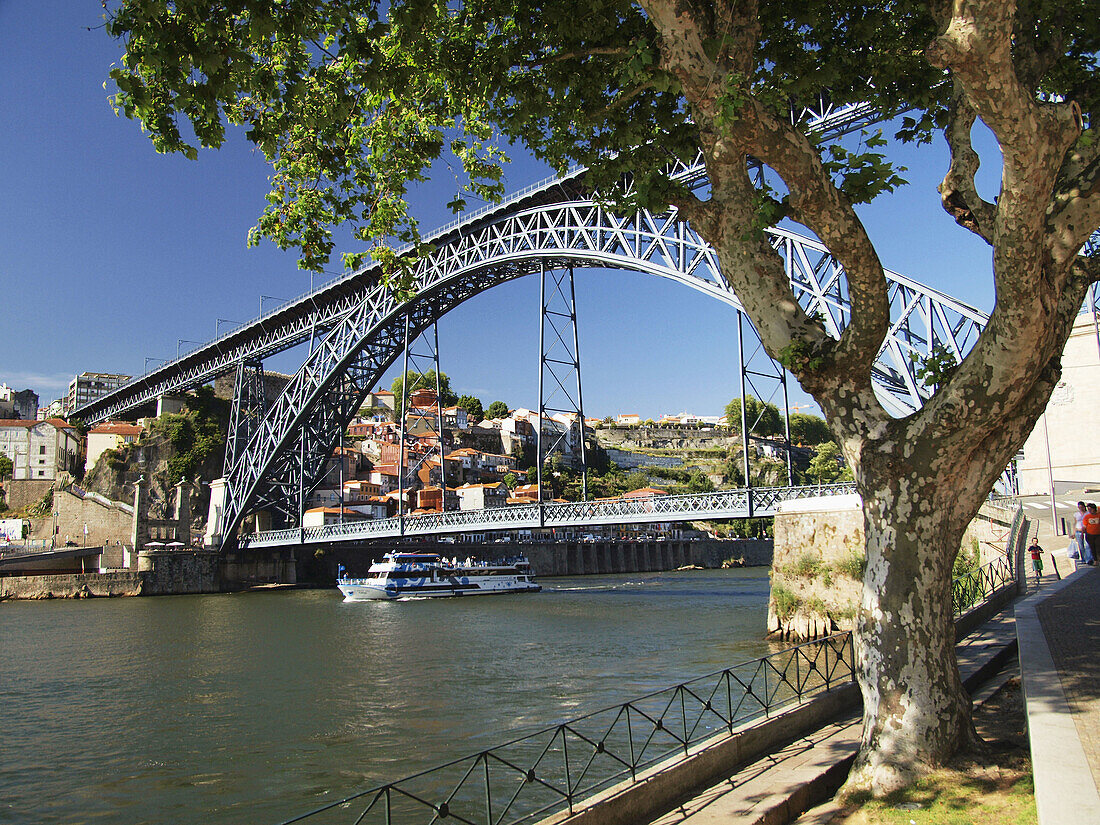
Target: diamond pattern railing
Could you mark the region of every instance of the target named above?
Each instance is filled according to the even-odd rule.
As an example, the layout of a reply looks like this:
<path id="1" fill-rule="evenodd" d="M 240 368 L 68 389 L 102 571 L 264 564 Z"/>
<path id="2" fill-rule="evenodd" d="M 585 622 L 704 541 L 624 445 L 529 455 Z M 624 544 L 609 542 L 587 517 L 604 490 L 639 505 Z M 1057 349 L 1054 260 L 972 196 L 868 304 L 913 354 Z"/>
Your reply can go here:
<path id="1" fill-rule="evenodd" d="M 561 723 L 408 778 L 360 792 L 288 821 L 363 823 L 432 822 L 442 820 L 481 825 L 533 822 L 557 812 L 572 812 L 580 801 L 625 780 L 636 780 L 642 772 L 666 760 L 686 755 L 693 747 L 716 736 L 728 735 L 742 724 L 764 718 L 823 691 L 851 682 L 853 675 L 851 634 L 841 633 L 709 674 L 628 702 Z"/>
<path id="2" fill-rule="evenodd" d="M 588 798 L 617 784 L 636 781 L 646 769 L 689 755 L 693 748 L 712 738 L 731 735 L 736 727 L 756 722 L 828 690 L 852 683 L 855 677 L 852 633 L 846 632 L 802 644 L 682 683 L 612 707 L 561 723 L 403 779 L 356 793 L 286 821 L 282 825 L 298 822 L 385 825 L 450 821 L 472 825 L 518 825 L 573 811 Z M 1010 555 L 952 583 L 956 616 L 1004 587 L 1016 584 Z"/>
<path id="3" fill-rule="evenodd" d="M 1007 553 L 974 571 L 954 580 L 952 592 L 953 610 L 956 616 L 989 599 L 992 595 L 1005 587 L 1015 583 L 1017 574 L 1014 561 L 1015 557 L 1013 553 Z"/>
<path id="4" fill-rule="evenodd" d="M 663 496 L 641 499 L 613 499 L 596 501 L 534 504 L 347 522 L 318 527 L 260 532 L 242 539 L 241 546 L 263 547 L 302 543 L 319 543 L 402 536 L 447 534 L 546 527 L 565 528 L 589 525 L 684 521 L 713 518 L 762 517 L 774 515 L 779 503 L 786 500 L 829 495 L 841 495 L 855 493 L 854 483 L 797 487 L 739 489 L 706 493 Z"/>

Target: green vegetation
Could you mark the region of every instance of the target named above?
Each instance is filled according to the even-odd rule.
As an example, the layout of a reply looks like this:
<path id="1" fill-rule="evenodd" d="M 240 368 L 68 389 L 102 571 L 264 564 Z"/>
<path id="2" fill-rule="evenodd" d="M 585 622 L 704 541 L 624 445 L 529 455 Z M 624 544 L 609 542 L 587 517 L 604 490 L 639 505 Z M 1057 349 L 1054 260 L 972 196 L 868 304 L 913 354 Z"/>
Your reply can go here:
<path id="1" fill-rule="evenodd" d="M 790 416 L 790 432 L 791 442 L 796 444 L 815 445 L 823 443 L 832 439 L 832 435 L 824 419 L 814 415 L 793 412 Z"/>
<path id="2" fill-rule="evenodd" d="M 481 421 L 485 416 L 482 403 L 478 398 L 468 395 L 462 395 L 457 400 L 456 405 L 466 410 L 468 415 L 470 424 L 475 424 Z"/>
<path id="3" fill-rule="evenodd" d="M 952 578 L 959 578 L 971 575 L 977 572 L 980 566 L 979 559 L 979 549 L 977 541 L 974 541 L 970 548 L 964 547 L 960 549 L 953 562 L 952 569 Z"/>
<path id="4" fill-rule="evenodd" d="M 866 566 L 866 560 L 865 555 L 861 552 L 854 551 L 835 562 L 834 568 L 838 573 L 856 581 L 862 581 Z"/>
<path id="5" fill-rule="evenodd" d="M 800 577 L 813 578 L 820 575 L 825 566 L 821 558 L 813 553 L 806 552 L 799 555 L 795 561 L 784 570 L 785 573 L 793 577 Z"/>
<path id="6" fill-rule="evenodd" d="M 772 598 L 774 599 L 776 612 L 780 619 L 786 621 L 793 615 L 800 606 L 802 602 L 799 596 L 789 589 L 780 583 L 773 583 L 771 588 Z"/>
<path id="7" fill-rule="evenodd" d="M 748 433 L 755 436 L 766 437 L 778 435 L 784 431 L 782 415 L 774 404 L 763 402 L 750 395 L 746 395 L 745 405 Z M 725 409 L 727 425 L 732 431 L 740 433 L 742 428 L 741 407 L 741 400 L 739 397 L 731 400 Z"/>
<path id="8" fill-rule="evenodd" d="M 409 381 L 408 396 L 419 389 L 428 389 L 434 393 L 436 389 L 436 373 L 435 369 L 429 369 L 423 374 L 410 370 L 408 374 Z M 439 399 L 443 406 L 451 406 L 456 404 L 458 397 L 451 389 L 449 377 L 445 373 L 439 372 Z M 391 390 L 394 394 L 396 407 L 400 408 L 403 396 L 404 375 L 397 375 L 391 385 Z"/>
<path id="9" fill-rule="evenodd" d="M 213 457 L 221 455 L 224 450 L 224 436 L 228 420 L 228 402 L 215 396 L 212 387 L 204 386 L 187 397 L 185 409 L 181 413 L 164 415 L 154 420 L 148 432 L 142 436 L 143 440 L 158 435 L 165 435 L 173 449 L 173 454 L 168 460 L 168 476 L 166 480 L 169 485 L 198 476 L 202 467 Z M 128 465 L 130 449 L 119 448 L 125 450 L 126 462 L 121 462 L 113 455 L 108 458 L 108 466 L 115 470 Z"/>
<path id="10" fill-rule="evenodd" d="M 13 463 L 9 456 L 3 453 L 0 453 L 0 482 L 4 481 L 11 478 L 13 473 Z"/>
<path id="11" fill-rule="evenodd" d="M 773 535 L 774 517 L 759 517 L 761 518 L 741 519 L 725 522 L 704 522 L 707 530 L 722 539 L 739 538 L 767 538 Z"/>
<path id="12" fill-rule="evenodd" d="M 509 415 L 510 409 L 506 403 L 498 400 L 491 403 L 485 412 L 485 417 L 489 419 L 502 419 Z"/>
<path id="13" fill-rule="evenodd" d="M 808 473 L 809 477 L 817 484 L 827 484 L 835 482 L 853 480 L 850 468 L 841 465 L 841 452 L 839 447 L 835 442 L 829 441 L 820 444 L 815 448 L 814 455 L 810 462 Z"/>

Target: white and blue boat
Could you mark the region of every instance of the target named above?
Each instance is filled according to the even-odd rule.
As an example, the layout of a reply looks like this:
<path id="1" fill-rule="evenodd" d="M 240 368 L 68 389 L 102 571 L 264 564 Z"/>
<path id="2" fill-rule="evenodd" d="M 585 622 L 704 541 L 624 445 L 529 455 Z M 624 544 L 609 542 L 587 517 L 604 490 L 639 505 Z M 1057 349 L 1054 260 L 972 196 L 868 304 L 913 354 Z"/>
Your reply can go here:
<path id="1" fill-rule="evenodd" d="M 366 578 L 349 578 L 343 575 L 342 565 L 336 583 L 346 601 L 352 601 L 474 595 L 540 591 L 542 587 L 536 583 L 528 560 L 522 557 L 490 562 L 472 560 L 447 559 L 435 554 L 390 552 L 381 561 L 372 563 Z"/>

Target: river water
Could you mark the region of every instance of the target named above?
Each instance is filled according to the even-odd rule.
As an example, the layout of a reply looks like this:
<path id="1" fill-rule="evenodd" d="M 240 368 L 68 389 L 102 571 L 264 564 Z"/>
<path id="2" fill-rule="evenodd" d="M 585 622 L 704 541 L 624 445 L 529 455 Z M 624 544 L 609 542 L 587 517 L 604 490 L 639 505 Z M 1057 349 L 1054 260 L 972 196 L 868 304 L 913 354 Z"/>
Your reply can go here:
<path id="1" fill-rule="evenodd" d="M 4 603 L 0 611 L 0 823 L 276 823 L 351 793 L 511 739 L 520 734 L 765 654 L 764 631 L 768 588 L 767 567 L 747 569 L 545 579 L 542 594 L 345 604 L 336 590 L 273 591 L 226 595 Z"/>

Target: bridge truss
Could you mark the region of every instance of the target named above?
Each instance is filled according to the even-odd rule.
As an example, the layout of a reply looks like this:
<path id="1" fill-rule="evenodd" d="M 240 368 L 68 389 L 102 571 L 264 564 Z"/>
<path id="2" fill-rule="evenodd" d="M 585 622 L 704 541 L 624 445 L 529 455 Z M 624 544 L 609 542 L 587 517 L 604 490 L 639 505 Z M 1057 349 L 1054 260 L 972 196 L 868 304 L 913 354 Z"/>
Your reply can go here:
<path id="1" fill-rule="evenodd" d="M 219 534 L 231 539 L 246 514 L 266 509 L 284 524 L 300 523 L 303 501 L 320 482 L 335 445 L 366 396 L 402 352 L 407 342 L 464 301 L 503 282 L 542 270 L 593 267 L 629 270 L 671 279 L 742 310 L 739 300 L 721 276 L 716 254 L 676 213 L 617 215 L 595 201 L 584 191 L 583 170 L 520 193 L 506 202 L 439 231 L 432 240 L 435 251 L 414 263 L 414 297 L 405 302 L 382 283 L 377 268 L 369 268 L 324 286 L 192 352 L 76 412 L 88 422 L 100 421 L 167 393 L 197 386 L 244 363 L 253 365 L 320 332 L 323 336 L 278 399 L 263 411 L 247 392 L 238 396 L 235 416 L 248 424 L 246 432 L 234 438 L 226 470 Z M 881 400 L 894 413 L 901 416 L 919 407 L 928 393 L 914 373 L 917 364 L 939 346 L 960 359 L 976 340 L 986 319 L 981 312 L 898 274 L 887 272 L 893 320 L 890 333 L 874 367 L 873 379 Z M 808 313 L 821 315 L 830 334 L 838 336 L 849 320 L 850 306 L 842 267 L 819 242 L 782 228 L 769 230 L 773 246 L 783 260 L 795 296 Z M 821 117 L 841 130 L 874 118 L 850 107 Z M 706 186 L 705 170 L 700 159 L 676 173 L 691 185 Z M 239 386 L 255 386 L 255 366 L 241 374 Z"/>
<path id="2" fill-rule="evenodd" d="M 310 544 L 509 530 L 529 529 L 570 531 L 593 525 L 616 525 L 772 516 L 782 501 L 821 496 L 855 495 L 855 485 L 850 483 L 799 487 L 746 488 L 706 493 L 592 501 L 539 503 L 350 522 L 314 527 L 266 531 L 242 538 L 242 545 L 254 548 L 303 543 Z"/>
<path id="3" fill-rule="evenodd" d="M 721 277 L 715 253 L 676 214 L 619 216 L 588 200 L 527 209 L 471 231 L 416 263 L 416 297 L 404 305 L 383 285 L 376 286 L 361 303 L 342 316 L 287 386 L 227 474 L 224 535 L 232 534 L 248 511 L 288 496 L 287 469 L 304 475 L 308 489 L 320 479 L 325 460 L 365 396 L 401 352 L 405 315 L 417 333 L 465 300 L 501 283 L 530 273 L 543 265 L 559 268 L 582 266 L 629 269 L 672 279 L 741 309 L 739 301 Z M 960 357 L 977 339 L 984 319 L 980 312 L 891 272 L 890 293 L 896 314 L 889 338 L 875 366 L 873 378 L 884 402 L 900 414 L 919 406 L 926 392 L 913 372 L 917 363 L 939 345 Z M 822 314 L 830 331 L 837 335 L 847 322 L 849 308 L 842 268 L 820 243 L 777 228 L 771 231 L 774 246 L 785 262 L 795 296 L 809 312 Z"/>

